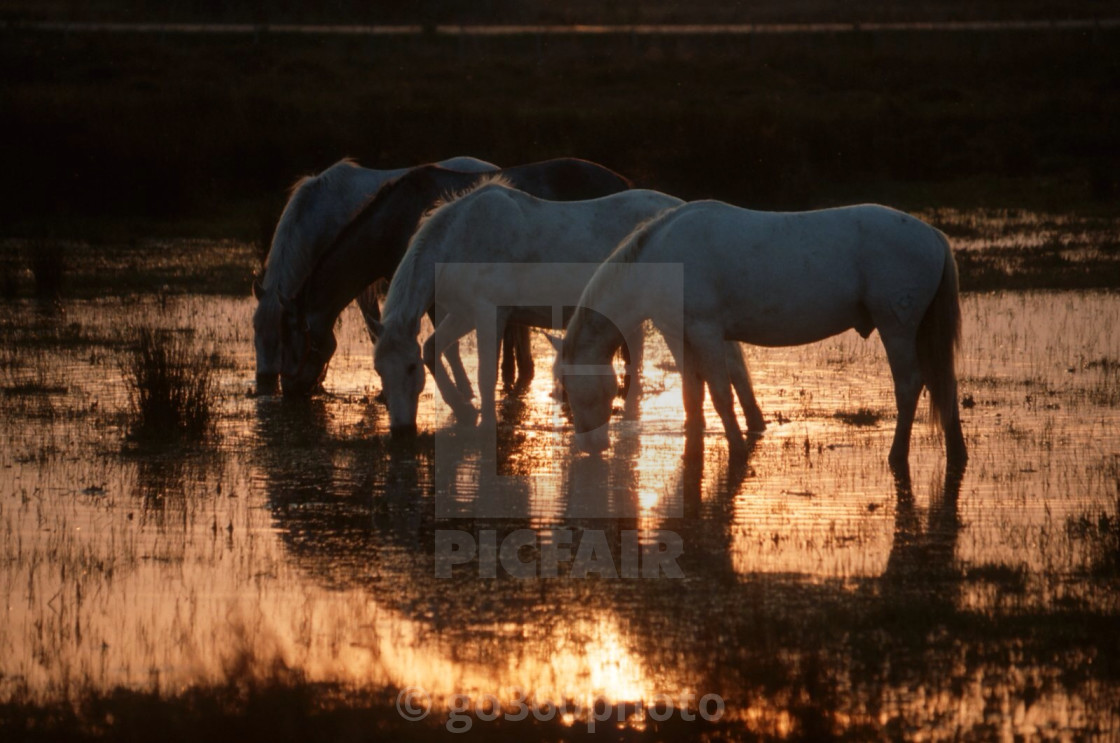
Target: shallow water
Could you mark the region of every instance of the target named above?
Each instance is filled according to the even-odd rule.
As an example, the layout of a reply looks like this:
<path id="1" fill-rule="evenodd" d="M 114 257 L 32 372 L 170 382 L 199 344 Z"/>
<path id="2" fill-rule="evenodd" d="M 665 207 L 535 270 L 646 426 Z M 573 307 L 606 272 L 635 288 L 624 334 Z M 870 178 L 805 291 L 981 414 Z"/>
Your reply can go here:
<path id="1" fill-rule="evenodd" d="M 616 416 L 607 457 L 575 455 L 563 410 L 549 398 L 550 347 L 536 339 L 537 377 L 525 395 L 504 400 L 496 436 L 457 428 L 429 382 L 422 399 L 419 439 L 392 443 L 358 312 L 345 312 L 324 396 L 303 404 L 252 395 L 251 300 L 192 296 L 64 302 L 61 311 L 22 301 L 0 305 L 3 443 L 0 447 L 0 590 L 7 614 L 0 626 L 0 696 L 50 700 L 124 686 L 169 692 L 283 664 L 312 680 L 336 681 L 359 688 L 422 687 L 442 715 L 458 694 L 510 704 L 521 695 L 573 705 L 648 703 L 662 696 L 687 705 L 710 693 L 725 702 L 724 720 L 745 730 L 785 734 L 816 714 L 832 731 L 895 730 L 906 736 L 1104 734 L 1120 725 L 1117 622 L 1120 617 L 1120 296 L 1110 293 L 966 294 L 959 374 L 971 463 L 962 480 L 945 482 L 940 436 L 919 422 L 912 441 L 912 488 L 899 487 L 885 464 L 895 414 L 883 348 L 849 333 L 809 347 L 747 350 L 757 395 L 770 426 L 744 468 L 729 468 L 721 426 L 710 407 L 703 460 L 685 460 L 679 380 L 658 336 L 649 335 L 640 408 Z M 129 326 L 181 327 L 212 358 L 219 380 L 220 415 L 213 443 L 159 450 L 125 445 L 127 398 L 120 368 Z M 637 578 L 652 548 L 680 545 L 680 577 Z M 476 545 L 484 556 L 437 576 L 448 537 Z M 521 538 L 528 541 L 508 562 L 485 547 Z M 485 504 L 496 518 L 436 518 L 443 509 L 465 514 Z M 508 573 L 526 569 L 547 576 L 524 580 Z"/>

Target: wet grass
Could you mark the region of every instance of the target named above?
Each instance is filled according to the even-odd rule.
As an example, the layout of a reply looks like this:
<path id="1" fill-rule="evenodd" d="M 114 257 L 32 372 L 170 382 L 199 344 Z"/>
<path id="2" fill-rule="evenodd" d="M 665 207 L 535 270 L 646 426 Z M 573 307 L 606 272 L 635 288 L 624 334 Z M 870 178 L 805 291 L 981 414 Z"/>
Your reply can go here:
<path id="1" fill-rule="evenodd" d="M 1085 543 L 1087 556 L 1087 569 L 1091 574 L 1105 576 L 1115 576 L 1120 573 L 1120 499 L 1118 499 L 1116 511 L 1112 513 L 1084 514 L 1067 519 L 1066 529 L 1071 540 Z M 1120 494 L 1120 477 L 1117 477 L 1117 490 Z"/>
<path id="2" fill-rule="evenodd" d="M 174 239 L 162 240 L 54 241 L 50 250 L 65 256 L 65 282 L 54 287 L 67 298 L 126 297 L 141 295 L 171 296 L 187 294 L 249 295 L 254 271 L 259 267 L 254 245 L 247 242 L 217 239 L 207 240 Z M 28 257 L 35 254 L 37 241 L 32 239 L 0 240 L 0 267 L 4 269 L 5 293 L 8 300 L 40 296 L 39 283 L 34 277 Z M 52 299 L 58 294 L 47 294 Z"/>
<path id="3" fill-rule="evenodd" d="M 1021 290 L 1052 288 L 1085 289 L 1120 287 L 1120 225 L 1114 216 L 1058 215 L 1021 210 L 982 210 L 964 211 L 936 208 L 921 215 L 947 234 L 954 246 L 962 289 L 966 291 Z"/>
<path id="4" fill-rule="evenodd" d="M 132 416 L 131 436 L 134 441 L 147 442 L 182 438 L 200 440 L 212 433 L 215 411 L 213 365 L 211 358 L 197 351 L 181 336 L 142 327 L 137 333 L 131 354 L 122 366 L 129 392 Z"/>

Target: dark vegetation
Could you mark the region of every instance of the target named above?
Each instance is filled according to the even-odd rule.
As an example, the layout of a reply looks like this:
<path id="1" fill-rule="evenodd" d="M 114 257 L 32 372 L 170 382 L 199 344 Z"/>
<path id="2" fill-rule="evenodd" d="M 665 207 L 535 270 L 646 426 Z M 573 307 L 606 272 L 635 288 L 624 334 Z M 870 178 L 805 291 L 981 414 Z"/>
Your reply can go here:
<path id="1" fill-rule="evenodd" d="M 133 418 L 132 435 L 135 440 L 146 442 L 176 439 L 201 439 L 212 431 L 215 402 L 215 382 L 212 373 L 212 359 L 194 348 L 180 335 L 141 327 L 136 334 L 136 341 L 132 353 L 123 364 Z"/>
<path id="2" fill-rule="evenodd" d="M 869 199 L 905 208 L 1002 206 L 1115 214 L 1120 152 L 1114 132 L 1120 117 L 1120 30 L 1019 32 L 893 32 L 705 38 L 628 36 L 475 38 L 298 36 L 282 34 L 196 36 L 37 32 L 14 29 L 0 32 L 0 104 L 5 112 L 7 174 L 0 186 L 0 215 L 6 234 L 128 239 L 156 234 L 225 236 L 265 241 L 292 180 L 350 155 L 369 167 L 392 167 L 466 153 L 507 165 L 569 154 L 597 160 L 649 186 L 689 199 L 711 197 L 760 208 L 804 208 Z"/>
<path id="3" fill-rule="evenodd" d="M 875 426 L 885 417 L 879 412 L 865 407 L 861 407 L 851 411 L 836 411 L 833 415 L 834 418 L 848 425 L 855 426 Z"/>
<path id="4" fill-rule="evenodd" d="M 296 0 L 172 0 L 156 3 L 143 0 L 5 0 L 0 3 L 0 17 L 15 20 L 144 21 L 336 24 L 437 24 L 538 23 L 547 24 L 594 23 L 769 23 L 820 22 L 1017 20 L 1109 17 L 1109 3 L 1084 0 L 1057 2 L 1050 0 L 927 0 L 899 4 L 890 0 L 753 0 L 749 3 L 720 0 L 693 0 L 685 4 L 676 0 L 481 0 L 421 0 L 405 3 L 388 0 L 334 0 L 328 3 L 309 3 Z"/>

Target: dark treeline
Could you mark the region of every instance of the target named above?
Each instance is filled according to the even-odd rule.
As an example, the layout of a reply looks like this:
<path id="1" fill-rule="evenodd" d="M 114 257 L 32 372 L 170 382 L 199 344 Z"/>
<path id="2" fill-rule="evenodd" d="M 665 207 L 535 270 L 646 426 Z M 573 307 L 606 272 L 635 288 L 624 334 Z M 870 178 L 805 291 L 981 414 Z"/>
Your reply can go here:
<path id="1" fill-rule="evenodd" d="M 192 22 L 376 24 L 496 23 L 752 23 L 911 21 L 1024 20 L 1105 17 L 1116 12 L 1107 3 L 1090 0 L 929 0 L 901 3 L 891 0 L 758 0 L 731 2 L 724 0 L 510 0 L 331 0 L 312 3 L 298 0 L 99 0 L 0 0 L 0 19 L 43 21 L 169 21 Z"/>
<path id="2" fill-rule="evenodd" d="M 358 38 L 279 35 L 204 36 L 8 32 L 0 36 L 0 106 L 5 112 L 7 173 L 0 186 L 5 232 L 84 230 L 90 221 L 214 225 L 252 237 L 275 216 L 290 182 L 348 155 L 371 167 L 395 167 L 466 153 L 507 165 L 570 154 L 597 160 L 647 185 L 687 198 L 714 197 L 761 208 L 804 208 L 865 198 L 915 208 L 934 205 L 1109 209 L 1115 204 L 1120 112 L 1120 31 L 981 33 L 910 32 L 699 38 L 675 37 Z"/>

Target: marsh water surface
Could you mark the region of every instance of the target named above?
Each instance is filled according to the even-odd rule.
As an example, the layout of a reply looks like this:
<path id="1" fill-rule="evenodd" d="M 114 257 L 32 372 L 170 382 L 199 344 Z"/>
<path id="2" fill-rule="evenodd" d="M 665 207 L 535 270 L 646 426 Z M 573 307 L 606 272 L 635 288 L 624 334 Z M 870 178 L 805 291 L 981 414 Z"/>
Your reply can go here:
<path id="1" fill-rule="evenodd" d="M 940 435 L 925 425 L 915 426 L 910 482 L 897 482 L 885 463 L 894 421 L 892 388 L 882 347 L 851 332 L 809 347 L 746 350 L 768 429 L 742 467 L 728 465 L 720 422 L 709 407 L 704 456 L 685 459 L 679 379 L 659 337 L 650 333 L 639 405 L 614 417 L 611 450 L 600 459 L 576 454 L 563 408 L 550 398 L 550 346 L 536 338 L 537 376 L 527 391 L 504 399 L 495 433 L 457 427 L 430 382 L 421 400 L 420 436 L 414 441 L 392 441 L 358 312 L 344 313 L 324 396 L 296 403 L 252 394 L 251 298 L 186 293 L 64 300 L 52 305 L 19 298 L 0 303 L 2 410 L 0 457 L 0 696 L 50 701 L 126 687 L 171 693 L 281 666 L 310 679 L 364 690 L 423 688 L 439 721 L 459 696 L 509 705 L 521 697 L 570 707 L 610 704 L 630 727 L 653 724 L 634 707 L 660 697 L 687 706 L 712 693 L 725 703 L 721 724 L 756 733 L 892 731 L 906 737 L 1057 735 L 1106 738 L 1120 728 L 1120 415 L 1120 296 L 1108 291 L 966 293 L 959 370 L 970 465 L 962 478 L 946 477 Z M 175 328 L 209 356 L 219 384 L 217 429 L 204 443 L 155 447 L 128 441 L 127 395 L 120 364 L 131 326 Z M 482 546 L 530 533 L 517 557 L 538 573 L 532 580 L 510 576 L 500 560 L 492 577 L 479 557 L 438 575 L 438 540 L 450 531 Z M 665 539 L 678 539 L 680 577 L 626 575 L 627 555 Z M 470 507 L 499 487 L 504 498 L 500 517 L 473 518 Z M 572 573 L 576 554 L 586 539 L 601 547 L 597 570 Z M 464 518 L 437 517 L 441 498 Z M 554 572 L 541 559 L 559 547 L 561 557 Z"/>

